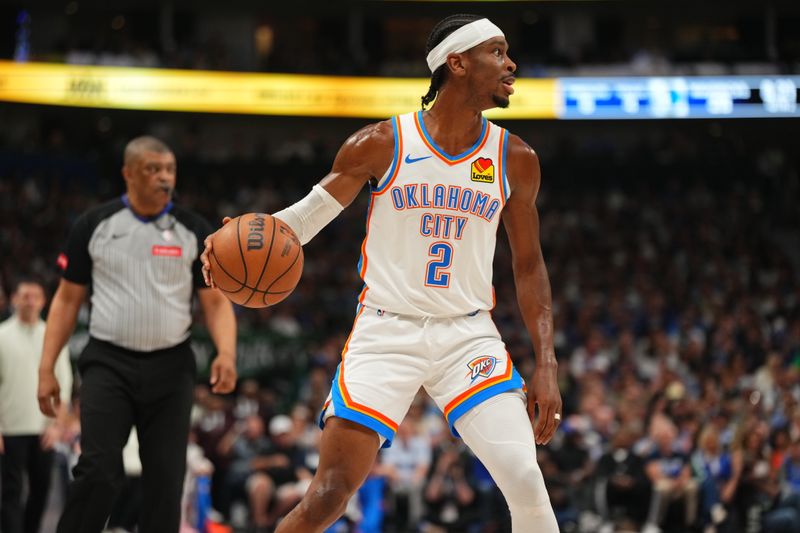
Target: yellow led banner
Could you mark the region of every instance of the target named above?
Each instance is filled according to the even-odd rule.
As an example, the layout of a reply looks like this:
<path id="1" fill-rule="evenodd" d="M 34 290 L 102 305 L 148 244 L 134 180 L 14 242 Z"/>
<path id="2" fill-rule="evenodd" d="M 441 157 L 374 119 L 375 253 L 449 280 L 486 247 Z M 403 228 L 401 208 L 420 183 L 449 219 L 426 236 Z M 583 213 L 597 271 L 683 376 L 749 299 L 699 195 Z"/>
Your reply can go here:
<path id="1" fill-rule="evenodd" d="M 382 118 L 419 109 L 421 96 L 427 91 L 429 79 L 374 78 L 242 73 L 64 65 L 0 61 L 0 101 L 53 105 L 102 108 L 275 115 Z M 556 118 L 556 80 L 519 80 L 516 85 L 511 107 L 505 110 L 491 110 L 486 116 L 497 118 Z"/>

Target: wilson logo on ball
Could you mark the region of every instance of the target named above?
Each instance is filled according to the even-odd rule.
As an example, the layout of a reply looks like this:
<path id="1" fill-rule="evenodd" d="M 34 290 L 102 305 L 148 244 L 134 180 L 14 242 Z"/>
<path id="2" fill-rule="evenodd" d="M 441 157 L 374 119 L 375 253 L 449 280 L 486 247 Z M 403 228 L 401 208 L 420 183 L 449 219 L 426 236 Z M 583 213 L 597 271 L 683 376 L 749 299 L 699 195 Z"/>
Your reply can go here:
<path id="1" fill-rule="evenodd" d="M 265 220 L 263 214 L 255 214 L 255 215 L 248 223 L 247 248 L 248 251 L 257 250 L 261 250 L 264 245 L 264 236 Z"/>

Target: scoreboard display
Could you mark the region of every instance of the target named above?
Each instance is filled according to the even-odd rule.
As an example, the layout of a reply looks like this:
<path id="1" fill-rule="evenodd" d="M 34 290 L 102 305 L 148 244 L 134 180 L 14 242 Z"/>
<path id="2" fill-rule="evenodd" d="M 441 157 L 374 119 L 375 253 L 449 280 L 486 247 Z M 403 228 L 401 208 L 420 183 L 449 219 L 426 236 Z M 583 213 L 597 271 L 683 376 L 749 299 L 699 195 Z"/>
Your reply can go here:
<path id="1" fill-rule="evenodd" d="M 645 77 L 585 78 L 559 78 L 558 83 L 562 98 L 563 108 L 556 113 L 560 119 L 642 119 L 739 118 L 800 117 L 800 107 L 798 103 L 798 88 L 800 84 L 800 76 L 716 76 L 712 77 Z"/>

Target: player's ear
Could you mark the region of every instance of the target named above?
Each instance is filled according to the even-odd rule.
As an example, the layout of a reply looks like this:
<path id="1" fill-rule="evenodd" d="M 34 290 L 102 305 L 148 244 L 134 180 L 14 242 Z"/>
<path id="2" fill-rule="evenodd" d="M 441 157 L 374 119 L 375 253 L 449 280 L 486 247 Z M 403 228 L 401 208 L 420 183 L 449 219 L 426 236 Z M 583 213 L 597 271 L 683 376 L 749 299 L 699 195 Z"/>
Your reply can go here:
<path id="1" fill-rule="evenodd" d="M 449 70 L 452 75 L 457 76 L 464 76 L 466 73 L 466 64 L 468 61 L 464 53 L 453 53 L 448 56 L 447 61 L 447 65 Z"/>

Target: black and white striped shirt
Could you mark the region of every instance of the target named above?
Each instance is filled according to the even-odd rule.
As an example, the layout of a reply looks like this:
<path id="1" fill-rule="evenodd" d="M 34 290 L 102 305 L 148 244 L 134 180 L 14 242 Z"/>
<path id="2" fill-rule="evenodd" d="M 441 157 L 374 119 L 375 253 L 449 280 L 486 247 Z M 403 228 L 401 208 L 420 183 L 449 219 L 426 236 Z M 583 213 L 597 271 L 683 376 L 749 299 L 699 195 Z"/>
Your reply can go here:
<path id="1" fill-rule="evenodd" d="M 124 348 L 139 351 L 151 351 L 175 346 L 188 338 L 191 321 L 191 305 L 193 289 L 204 287 L 199 257 L 204 239 L 212 230 L 206 221 L 192 212 L 170 204 L 159 215 L 147 218 L 139 217 L 127 205 L 125 196 L 84 212 L 72 228 L 65 251 L 58 258 L 65 280 L 91 287 L 91 302 L 90 335 Z"/>

